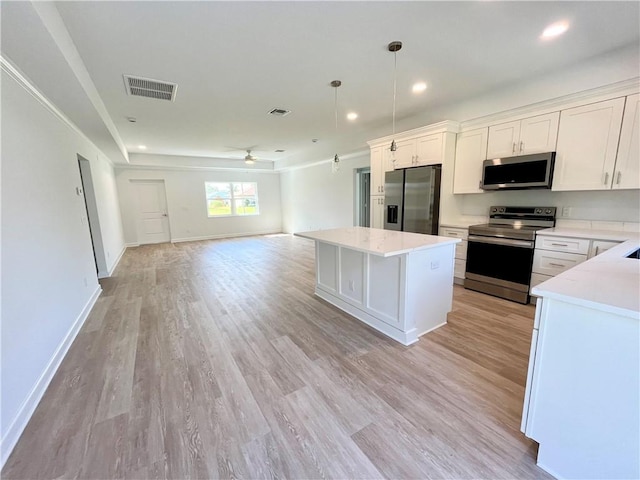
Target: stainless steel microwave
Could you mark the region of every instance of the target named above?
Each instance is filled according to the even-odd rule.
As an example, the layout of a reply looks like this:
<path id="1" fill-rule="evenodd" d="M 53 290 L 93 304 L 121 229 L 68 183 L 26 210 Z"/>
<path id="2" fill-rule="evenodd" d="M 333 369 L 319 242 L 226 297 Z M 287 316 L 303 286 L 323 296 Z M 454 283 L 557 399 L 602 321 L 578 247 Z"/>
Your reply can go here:
<path id="1" fill-rule="evenodd" d="M 528 189 L 551 189 L 555 157 L 555 152 L 544 153 L 502 158 L 483 161 L 483 168 L 481 188 L 485 190 Z"/>

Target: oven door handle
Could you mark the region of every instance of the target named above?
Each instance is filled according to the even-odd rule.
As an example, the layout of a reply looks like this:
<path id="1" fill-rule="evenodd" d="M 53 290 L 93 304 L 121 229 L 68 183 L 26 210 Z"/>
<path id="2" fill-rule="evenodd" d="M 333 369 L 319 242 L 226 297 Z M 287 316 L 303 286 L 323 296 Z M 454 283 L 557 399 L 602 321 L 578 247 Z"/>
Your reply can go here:
<path id="1" fill-rule="evenodd" d="M 481 236 L 469 235 L 467 240 L 470 242 L 476 242 L 481 243 L 502 245 L 509 246 L 532 249 L 534 248 L 534 242 L 523 240 L 519 240 L 509 239 L 497 237 L 487 237 Z"/>

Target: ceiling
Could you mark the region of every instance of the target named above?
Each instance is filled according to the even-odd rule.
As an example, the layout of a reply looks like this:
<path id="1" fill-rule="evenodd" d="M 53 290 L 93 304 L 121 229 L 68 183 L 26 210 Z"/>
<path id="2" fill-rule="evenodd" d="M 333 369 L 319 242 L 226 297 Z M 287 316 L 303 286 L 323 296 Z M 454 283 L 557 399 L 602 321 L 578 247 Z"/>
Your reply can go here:
<path id="1" fill-rule="evenodd" d="M 640 2 L 486 2 L 275 2 L 68 1 L 52 3 L 2 2 L 2 53 L 97 144 L 115 163 L 127 163 L 127 153 L 142 153 L 138 146 L 147 145 L 146 154 L 242 159 L 248 147 L 261 159 L 291 164 L 333 157 L 332 145 L 341 144 L 347 153 L 366 147 L 363 142 L 350 143 L 348 138 L 367 138 L 363 132 L 391 131 L 394 59 L 386 44 L 397 39 L 405 45 L 397 54 L 397 119 L 407 118 L 434 107 L 450 104 L 555 71 L 640 41 Z M 179 84 L 174 102 L 127 96 L 122 74 L 136 75 Z M 548 23 L 567 20 L 571 28 L 561 37 L 543 42 L 539 36 Z M 328 84 L 337 78 L 343 82 L 338 92 L 339 125 L 336 132 L 334 116 L 334 89 Z M 429 86 L 420 96 L 410 92 L 412 83 L 424 80 Z M 285 117 L 273 117 L 266 113 L 275 107 L 292 111 Z M 349 110 L 359 113 L 354 123 L 344 117 Z"/>

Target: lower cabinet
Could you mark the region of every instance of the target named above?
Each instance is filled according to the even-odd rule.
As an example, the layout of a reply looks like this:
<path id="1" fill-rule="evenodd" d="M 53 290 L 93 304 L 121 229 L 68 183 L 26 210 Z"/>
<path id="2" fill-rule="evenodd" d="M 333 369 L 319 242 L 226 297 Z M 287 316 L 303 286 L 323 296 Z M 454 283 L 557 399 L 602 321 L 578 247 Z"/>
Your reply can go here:
<path id="1" fill-rule="evenodd" d="M 582 262 L 599 254 L 620 243 L 619 241 L 601 240 L 593 240 L 588 238 L 570 237 L 562 237 L 539 234 L 536 238 L 531 280 L 530 285 L 530 290 L 539 284 L 569 269 Z"/>
<path id="2" fill-rule="evenodd" d="M 456 244 L 454 263 L 454 283 L 462 284 L 465 277 L 466 265 L 468 229 L 456 227 L 452 227 L 440 226 L 439 235 L 454 238 L 458 238 L 462 240 L 461 242 Z"/>

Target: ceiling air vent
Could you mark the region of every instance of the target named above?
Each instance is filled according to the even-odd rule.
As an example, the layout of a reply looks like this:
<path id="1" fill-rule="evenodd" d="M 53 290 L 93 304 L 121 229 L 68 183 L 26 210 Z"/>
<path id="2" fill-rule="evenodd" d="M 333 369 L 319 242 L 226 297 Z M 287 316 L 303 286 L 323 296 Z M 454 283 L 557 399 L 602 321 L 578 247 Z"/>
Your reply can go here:
<path id="1" fill-rule="evenodd" d="M 292 112 L 290 111 L 285 109 L 275 108 L 268 112 L 270 115 L 279 116 L 285 116 Z"/>
<path id="2" fill-rule="evenodd" d="M 174 101 L 178 84 L 152 79 L 127 75 L 123 75 L 127 92 L 130 95 L 170 101 Z"/>
<path id="3" fill-rule="evenodd" d="M 282 153 L 286 151 L 282 149 L 278 149 L 274 151 L 277 153 Z"/>

